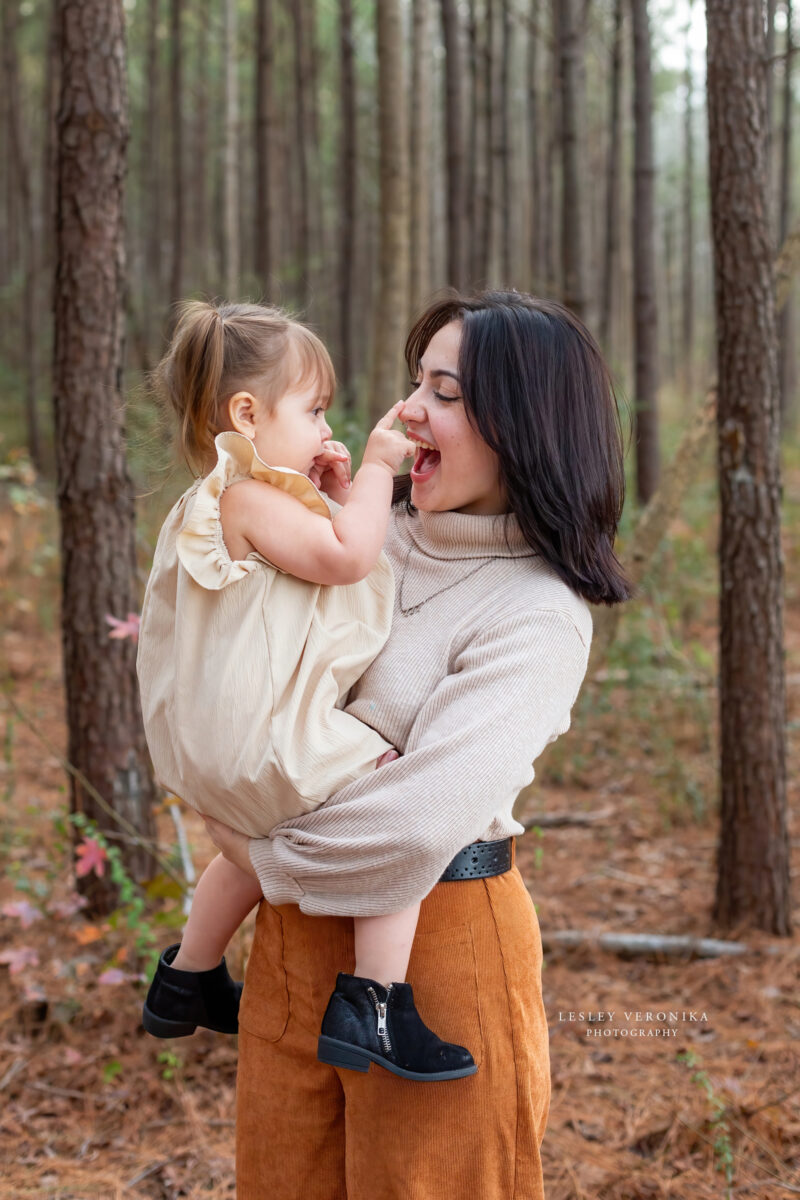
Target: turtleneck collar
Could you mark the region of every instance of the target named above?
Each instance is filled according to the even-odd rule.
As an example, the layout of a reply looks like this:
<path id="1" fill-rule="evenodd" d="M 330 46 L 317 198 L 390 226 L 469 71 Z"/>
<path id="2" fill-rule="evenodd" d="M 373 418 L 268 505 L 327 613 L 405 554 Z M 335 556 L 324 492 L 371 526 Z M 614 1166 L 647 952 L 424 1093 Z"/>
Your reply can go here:
<path id="1" fill-rule="evenodd" d="M 407 515 L 407 527 L 416 547 L 422 553 L 434 559 L 464 559 L 494 557 L 532 557 L 536 554 L 525 539 L 515 514 L 485 515 L 468 514 L 455 511 L 429 512 L 418 510 Z"/>

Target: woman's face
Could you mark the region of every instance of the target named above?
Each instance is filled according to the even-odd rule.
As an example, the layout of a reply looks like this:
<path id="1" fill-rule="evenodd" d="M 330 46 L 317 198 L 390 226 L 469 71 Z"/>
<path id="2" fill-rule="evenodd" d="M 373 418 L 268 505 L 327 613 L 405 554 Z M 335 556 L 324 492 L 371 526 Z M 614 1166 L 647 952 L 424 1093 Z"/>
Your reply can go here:
<path id="1" fill-rule="evenodd" d="M 462 328 L 461 322 L 450 322 L 433 336 L 422 357 L 416 380 L 416 389 L 405 402 L 398 414 L 400 420 L 407 425 L 408 438 L 421 444 L 411 471 L 412 486 L 411 501 L 416 508 L 425 511 L 454 511 L 483 515 L 507 512 L 506 496 L 500 482 L 498 457 L 468 422 L 458 377 L 458 359 Z"/>

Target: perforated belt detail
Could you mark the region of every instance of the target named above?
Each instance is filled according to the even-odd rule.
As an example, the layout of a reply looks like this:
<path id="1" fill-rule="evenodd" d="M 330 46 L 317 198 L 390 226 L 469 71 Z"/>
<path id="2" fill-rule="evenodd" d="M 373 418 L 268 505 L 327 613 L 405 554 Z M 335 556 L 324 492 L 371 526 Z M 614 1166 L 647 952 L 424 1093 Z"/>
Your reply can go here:
<path id="1" fill-rule="evenodd" d="M 452 860 L 440 878 L 439 882 L 446 882 L 496 876 L 506 872 L 512 867 L 512 855 L 513 837 L 490 842 L 482 841 L 475 842 L 463 848 Z"/>

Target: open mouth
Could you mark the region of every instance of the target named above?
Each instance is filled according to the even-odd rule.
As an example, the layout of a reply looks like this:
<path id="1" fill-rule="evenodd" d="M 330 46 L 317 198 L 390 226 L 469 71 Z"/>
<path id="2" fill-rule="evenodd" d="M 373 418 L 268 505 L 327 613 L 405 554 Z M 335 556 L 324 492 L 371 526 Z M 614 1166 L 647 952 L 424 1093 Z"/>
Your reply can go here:
<path id="1" fill-rule="evenodd" d="M 410 473 L 412 481 L 416 483 L 421 483 L 429 479 L 438 467 L 441 460 L 441 455 L 439 451 L 428 444 L 420 444 Z"/>

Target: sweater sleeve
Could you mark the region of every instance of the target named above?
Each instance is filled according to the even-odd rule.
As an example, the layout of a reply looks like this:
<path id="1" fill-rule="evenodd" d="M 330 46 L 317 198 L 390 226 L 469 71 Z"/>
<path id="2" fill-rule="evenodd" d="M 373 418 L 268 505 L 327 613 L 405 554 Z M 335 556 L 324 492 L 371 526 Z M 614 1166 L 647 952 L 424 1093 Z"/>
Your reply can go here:
<path id="1" fill-rule="evenodd" d="M 533 763 L 545 746 L 569 727 L 569 715 L 585 673 L 589 651 L 571 617 L 555 610 L 537 610 L 500 621 L 472 640 L 455 658 L 452 670 L 436 687 L 414 721 L 403 756 L 333 794 L 321 808 L 276 826 L 267 838 L 250 840 L 250 855 L 265 896 L 272 904 L 297 903 L 305 913 L 320 915 L 380 915 L 399 911 L 429 894 L 455 853 L 483 835 L 499 811 L 533 780 Z"/>

